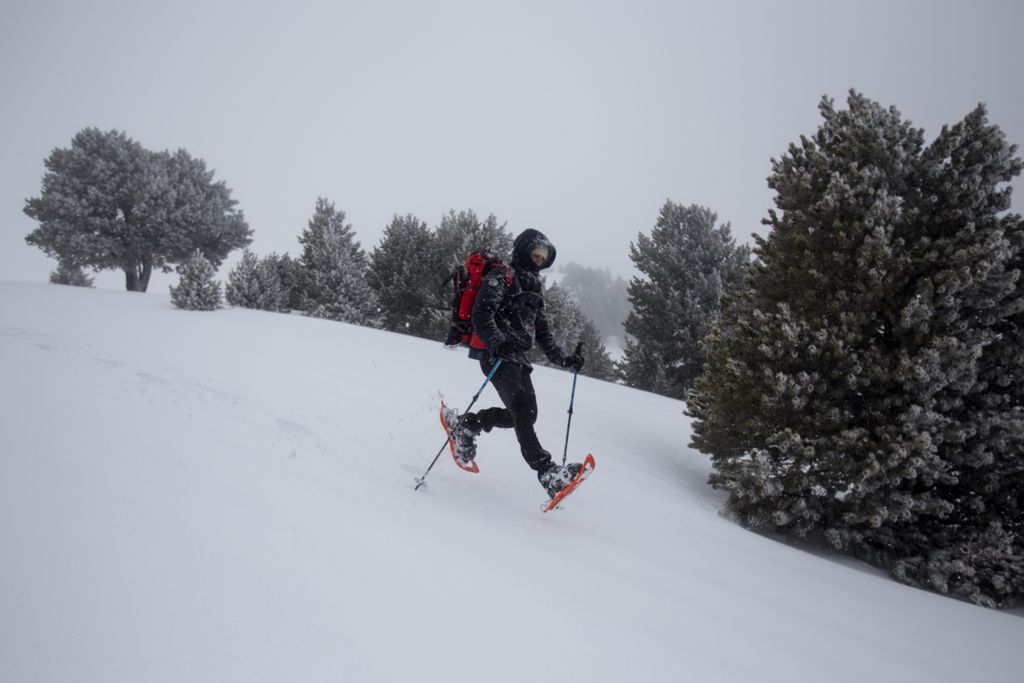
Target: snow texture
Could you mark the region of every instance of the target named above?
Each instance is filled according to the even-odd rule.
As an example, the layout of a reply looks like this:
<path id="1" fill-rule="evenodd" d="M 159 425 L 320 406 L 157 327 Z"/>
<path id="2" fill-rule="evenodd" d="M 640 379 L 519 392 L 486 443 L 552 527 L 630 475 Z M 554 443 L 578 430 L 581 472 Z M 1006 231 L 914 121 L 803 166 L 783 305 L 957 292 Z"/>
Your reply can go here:
<path id="1" fill-rule="evenodd" d="M 242 309 L 196 312 L 174 309 L 168 297 L 48 285 L 0 283 L 0 680 L 16 682 L 345 681 L 832 681 L 1020 681 L 1024 624 L 1021 611 L 1004 613 L 903 586 L 869 567 L 750 534 L 718 514 L 725 496 L 707 487 L 708 459 L 686 448 L 690 427 L 679 402 L 583 377 L 578 380 L 569 453 L 575 459 L 592 450 L 600 465 L 585 487 L 557 512 L 541 514 L 545 494 L 521 459 L 511 431 L 482 435 L 476 476 L 457 470 L 446 453 L 419 492 L 412 484 L 445 441 L 436 413 L 442 396 L 461 409 L 482 381 L 477 364 L 435 342 L 330 321 Z M 538 434 L 553 452 L 562 445 L 571 378 L 564 373 L 538 367 L 534 374 L 541 406 Z M 479 405 L 498 401 L 489 387 Z"/>

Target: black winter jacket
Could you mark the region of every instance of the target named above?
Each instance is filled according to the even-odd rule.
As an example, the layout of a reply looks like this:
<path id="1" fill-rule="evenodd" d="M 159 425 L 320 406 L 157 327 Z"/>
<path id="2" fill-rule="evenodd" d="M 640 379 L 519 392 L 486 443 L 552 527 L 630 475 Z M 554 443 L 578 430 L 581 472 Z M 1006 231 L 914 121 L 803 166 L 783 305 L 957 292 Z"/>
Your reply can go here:
<path id="1" fill-rule="evenodd" d="M 474 330 L 487 347 L 487 351 L 471 350 L 469 357 L 493 359 L 500 356 L 508 362 L 530 365 L 527 355 L 536 341 L 552 363 L 563 364 L 565 356 L 553 338 L 544 311 L 543 286 L 538 272 L 551 266 L 555 257 L 555 248 L 541 232 L 530 229 L 517 236 L 513 247 L 512 266 L 514 274 L 509 285 L 505 266 L 496 266 L 485 275 L 471 317 Z M 548 259 L 539 270 L 533 264 L 530 254 L 540 244 L 549 249 Z"/>

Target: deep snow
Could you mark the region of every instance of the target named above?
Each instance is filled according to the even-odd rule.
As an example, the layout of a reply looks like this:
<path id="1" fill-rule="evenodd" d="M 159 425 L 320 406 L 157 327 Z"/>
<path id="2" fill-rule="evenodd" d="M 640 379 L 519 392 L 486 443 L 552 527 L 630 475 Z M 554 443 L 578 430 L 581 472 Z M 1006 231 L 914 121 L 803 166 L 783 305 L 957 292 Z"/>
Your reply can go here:
<path id="1" fill-rule="evenodd" d="M 0 682 L 311 681 L 1020 681 L 1024 671 L 1024 618 L 906 587 L 859 563 L 795 548 L 744 530 L 718 514 L 723 497 L 706 485 L 708 459 L 687 447 L 689 424 L 680 402 L 581 377 L 577 389 L 569 455 L 596 454 L 597 471 L 560 511 L 542 515 L 543 492 L 519 455 L 511 432 L 481 437 L 478 476 L 457 470 L 446 453 L 418 492 L 412 486 L 444 441 L 436 414 L 440 397 L 462 409 L 483 380 L 476 363 L 438 343 L 320 320 L 239 309 L 204 312 L 176 311 L 167 297 L 36 284 L 0 283 Z M 542 368 L 533 373 L 542 409 L 538 429 L 544 445 L 560 458 L 572 375 Z M 498 402 L 489 386 L 479 406 Z"/>

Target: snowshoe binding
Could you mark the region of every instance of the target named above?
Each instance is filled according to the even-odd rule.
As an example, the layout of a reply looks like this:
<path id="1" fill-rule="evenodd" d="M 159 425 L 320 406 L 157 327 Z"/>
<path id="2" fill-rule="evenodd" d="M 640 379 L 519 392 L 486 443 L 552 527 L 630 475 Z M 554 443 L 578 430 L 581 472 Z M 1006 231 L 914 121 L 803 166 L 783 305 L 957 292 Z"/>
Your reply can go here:
<path id="1" fill-rule="evenodd" d="M 573 481 L 582 469 L 582 463 L 569 463 L 565 465 L 552 464 L 548 469 L 538 474 L 538 479 L 547 492 L 550 498 L 554 499 L 561 491 Z"/>
<path id="2" fill-rule="evenodd" d="M 480 434 L 480 429 L 474 429 L 474 425 L 471 420 L 475 415 L 470 415 L 460 423 L 460 416 L 458 410 L 447 407 L 442 401 L 440 415 L 440 421 L 449 438 L 448 442 L 455 464 L 463 470 L 476 473 L 480 470 L 475 462 L 476 450 L 476 437 Z"/>
<path id="3" fill-rule="evenodd" d="M 590 474 L 596 468 L 596 463 L 592 454 L 588 454 L 582 463 L 573 463 L 563 466 L 554 465 L 538 477 L 551 498 L 545 505 L 542 511 L 547 512 L 557 508 L 567 496 L 571 494 Z"/>

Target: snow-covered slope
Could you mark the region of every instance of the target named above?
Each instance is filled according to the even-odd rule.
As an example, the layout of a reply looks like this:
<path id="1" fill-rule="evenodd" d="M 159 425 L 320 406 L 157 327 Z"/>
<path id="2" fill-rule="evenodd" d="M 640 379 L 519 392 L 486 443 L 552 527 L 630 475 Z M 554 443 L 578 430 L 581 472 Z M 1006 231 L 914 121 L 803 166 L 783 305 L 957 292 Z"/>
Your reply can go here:
<path id="1" fill-rule="evenodd" d="M 687 447 L 689 424 L 679 402 L 580 377 L 569 449 L 572 458 L 593 450 L 598 470 L 560 512 L 542 514 L 543 491 L 521 459 L 511 432 L 481 437 L 478 476 L 456 470 L 446 453 L 419 492 L 412 486 L 444 441 L 436 416 L 440 397 L 463 408 L 483 379 L 475 363 L 437 343 L 324 321 L 237 309 L 205 313 L 175 310 L 166 297 L 33 284 L 0 284 L 0 682 L 263 681 L 1019 681 L 1024 669 L 1024 619 L 908 588 L 862 565 L 793 548 L 743 530 L 717 514 L 723 498 L 706 485 L 707 459 Z M 561 456 L 572 376 L 540 368 L 534 374 L 541 407 L 539 432 L 546 447 Z M 498 402 L 488 387 L 479 405 Z"/>

